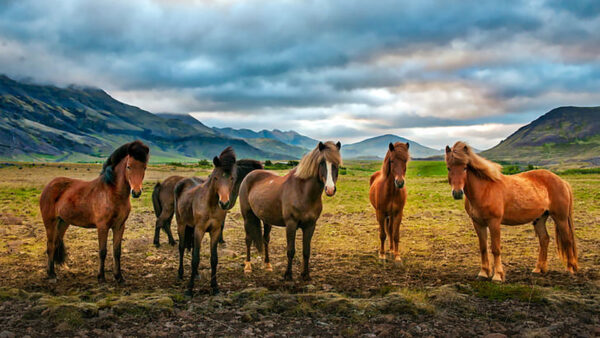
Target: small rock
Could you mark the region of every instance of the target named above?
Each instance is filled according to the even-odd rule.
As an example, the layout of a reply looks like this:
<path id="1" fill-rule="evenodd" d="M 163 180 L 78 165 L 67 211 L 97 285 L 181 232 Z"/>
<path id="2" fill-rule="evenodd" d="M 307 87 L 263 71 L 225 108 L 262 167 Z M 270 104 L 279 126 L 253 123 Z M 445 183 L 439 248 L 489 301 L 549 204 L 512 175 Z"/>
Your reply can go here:
<path id="1" fill-rule="evenodd" d="M 68 331 L 70 329 L 69 325 L 65 322 L 61 322 L 63 323 L 58 324 L 55 329 L 56 331 L 61 332 Z"/>
<path id="2" fill-rule="evenodd" d="M 484 338 L 505 338 L 508 337 L 504 334 L 500 333 L 491 333 L 486 335 L 485 334 Z"/>

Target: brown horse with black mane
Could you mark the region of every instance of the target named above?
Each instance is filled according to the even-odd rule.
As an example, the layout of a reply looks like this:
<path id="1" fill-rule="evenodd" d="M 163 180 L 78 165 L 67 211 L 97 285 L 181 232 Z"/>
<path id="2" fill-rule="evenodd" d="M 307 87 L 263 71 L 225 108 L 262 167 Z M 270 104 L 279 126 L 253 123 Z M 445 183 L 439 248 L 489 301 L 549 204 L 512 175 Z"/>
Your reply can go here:
<path id="1" fill-rule="evenodd" d="M 466 195 L 465 208 L 472 220 L 479 239 L 482 265 L 478 277 L 488 278 L 493 276 L 493 281 L 504 281 L 505 275 L 501 261 L 500 225 L 519 225 L 532 222 L 539 240 L 539 254 L 534 273 L 545 273 L 547 269 L 547 251 L 549 239 L 545 224 L 548 217 L 552 217 L 555 223 L 557 249 L 560 257 L 565 263 L 568 272 L 574 273 L 578 270 L 577 254 L 572 213 L 573 213 L 573 195 L 570 185 L 552 172 L 545 170 L 534 170 L 514 175 L 506 176 L 501 173 L 501 166 L 479 156 L 465 143 L 459 141 L 451 148 L 446 146 L 446 160 L 449 182 L 452 187 L 452 194 L 455 199 L 460 199 Z M 488 228 L 491 236 L 491 249 L 494 257 L 493 270 L 490 269 L 487 251 L 487 232 Z"/>
<path id="2" fill-rule="evenodd" d="M 295 253 L 295 244 L 296 232 L 299 227 L 303 232 L 303 270 L 301 277 L 305 280 L 310 280 L 309 269 L 310 246 L 316 223 L 322 210 L 322 203 L 321 196 L 324 190 L 328 196 L 333 196 L 336 191 L 336 183 L 338 175 L 338 169 L 341 164 L 340 141 L 336 144 L 330 141 L 325 143 L 319 142 L 318 146 L 302 158 L 298 166 L 282 177 L 275 173 L 263 170 L 257 170 L 252 172 L 244 179 L 240 188 L 240 206 L 245 225 L 247 254 L 244 272 L 251 273 L 250 250 L 253 242 L 260 253 L 265 247 L 265 269 L 272 272 L 272 267 L 269 261 L 269 253 L 268 249 L 271 227 L 276 226 L 286 227 L 288 265 L 284 276 L 285 280 L 292 280 L 292 263 Z M 261 230 L 261 220 L 264 225 L 264 235 Z"/>
<path id="3" fill-rule="evenodd" d="M 159 238 L 160 230 L 163 229 L 168 237 L 169 244 L 174 245 L 176 243 L 171 233 L 171 223 L 174 213 L 174 190 L 176 185 L 185 179 L 187 183 L 193 186 L 203 183 L 207 179 L 200 177 L 193 177 L 187 178 L 175 175 L 169 177 L 155 185 L 152 196 L 153 205 L 156 217 L 154 241 L 153 242 L 156 247 L 160 247 Z M 262 162 L 250 159 L 243 159 L 236 162 L 236 167 L 237 173 L 235 183 L 230 200 L 232 201 L 229 206 L 229 210 L 234 207 L 242 180 L 250 171 L 258 169 L 263 169 Z M 223 233 L 224 223 L 223 223 L 219 243 L 226 243 L 223 239 Z"/>
<path id="4" fill-rule="evenodd" d="M 369 193 L 370 201 L 376 212 L 376 217 L 379 224 L 379 232 L 380 244 L 379 257 L 386 260 L 385 249 L 386 236 L 389 237 L 390 249 L 393 253 L 395 261 L 401 261 L 398 248 L 399 244 L 399 231 L 403 215 L 403 209 L 406 202 L 407 194 L 405 186 L 405 178 L 408 159 L 409 161 L 409 143 L 396 142 L 395 144 L 389 143 L 389 148 L 384 159 L 381 170 L 377 171 L 371 176 Z"/>
<path id="5" fill-rule="evenodd" d="M 181 181 L 175 188 L 175 210 L 178 227 L 179 243 L 179 261 L 178 278 L 183 279 L 183 257 L 185 249 L 192 249 L 192 257 L 190 279 L 186 293 L 190 297 L 193 293 L 194 281 L 198 273 L 198 268 L 200 257 L 200 246 L 205 233 L 210 231 L 211 269 L 211 286 L 213 294 L 219 293 L 216 276 L 218 257 L 217 245 L 221 230 L 228 208 L 232 204 L 231 193 L 235 183 L 237 171 L 235 167 L 236 163 L 235 153 L 231 147 L 227 147 L 219 156 L 213 159 L 214 168 L 207 180 L 200 184 L 187 184 L 186 180 Z"/>
<path id="6" fill-rule="evenodd" d="M 109 228 L 113 231 L 114 276 L 117 282 L 124 282 L 121 270 L 120 260 L 121 254 L 121 243 L 126 221 L 131 209 L 129 195 L 138 198 L 142 192 L 142 184 L 149 156 L 149 148 L 139 140 L 123 145 L 114 151 L 103 165 L 102 171 L 99 177 L 91 181 L 85 181 L 63 177 L 54 178 L 43 190 L 40 199 L 40 208 L 47 235 L 47 244 L 48 264 L 47 271 L 48 277 L 52 280 L 56 280 L 55 265 L 64 263 L 66 254 L 63 238 L 69 225 L 73 225 L 88 228 L 97 228 L 99 243 L 99 255 L 100 259 L 98 277 L 99 282 L 105 281 L 104 265 L 107 252 L 107 240 Z"/>

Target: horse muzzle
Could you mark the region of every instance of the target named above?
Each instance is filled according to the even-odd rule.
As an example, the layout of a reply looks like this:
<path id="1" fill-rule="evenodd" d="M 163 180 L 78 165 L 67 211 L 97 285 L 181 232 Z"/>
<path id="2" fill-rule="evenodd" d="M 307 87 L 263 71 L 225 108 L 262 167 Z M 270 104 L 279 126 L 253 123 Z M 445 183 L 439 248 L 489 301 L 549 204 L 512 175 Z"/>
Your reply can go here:
<path id="1" fill-rule="evenodd" d="M 452 190 L 452 195 L 455 200 L 460 200 L 462 199 L 464 194 L 463 190 L 459 190 L 459 191 Z"/>
<path id="2" fill-rule="evenodd" d="M 142 193 L 142 189 L 141 189 L 138 191 L 133 190 L 132 189 L 131 194 L 133 198 L 138 198 L 140 197 Z"/>
<path id="3" fill-rule="evenodd" d="M 402 180 L 400 181 L 396 179 L 395 178 L 394 183 L 396 188 L 401 189 L 403 188 L 405 184 L 405 180 Z"/>
<path id="4" fill-rule="evenodd" d="M 338 189 L 334 186 L 333 188 L 326 187 L 325 190 L 326 195 L 330 197 L 334 196 L 337 190 Z"/>
<path id="5" fill-rule="evenodd" d="M 219 200 L 219 207 L 224 210 L 227 210 L 229 206 L 230 202 L 231 201 L 224 202 Z"/>

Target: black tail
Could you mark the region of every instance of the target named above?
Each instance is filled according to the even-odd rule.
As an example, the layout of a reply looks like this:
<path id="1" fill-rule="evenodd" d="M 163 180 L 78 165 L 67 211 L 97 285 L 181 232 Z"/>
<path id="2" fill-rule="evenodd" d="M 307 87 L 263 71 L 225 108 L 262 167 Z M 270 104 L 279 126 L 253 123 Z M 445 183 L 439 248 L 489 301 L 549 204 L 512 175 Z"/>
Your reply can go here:
<path id="1" fill-rule="evenodd" d="M 162 207 L 159 196 L 160 194 L 161 186 L 160 182 L 157 182 L 154 188 L 152 195 L 152 201 L 156 217 L 159 217 L 162 212 Z"/>
<path id="2" fill-rule="evenodd" d="M 183 242 L 184 244 L 184 248 L 186 249 L 191 250 L 193 246 L 194 236 L 194 228 L 186 226 L 185 229 Z"/>
<path id="3" fill-rule="evenodd" d="M 246 219 L 244 223 L 246 235 L 251 239 L 260 254 L 263 252 L 264 243 L 262 231 L 261 222 L 259 218 L 253 214 L 249 214 Z"/>
<path id="4" fill-rule="evenodd" d="M 60 265 L 64 264 L 67 255 L 66 248 L 62 239 L 58 239 L 55 247 L 54 254 L 54 260 L 55 264 Z"/>

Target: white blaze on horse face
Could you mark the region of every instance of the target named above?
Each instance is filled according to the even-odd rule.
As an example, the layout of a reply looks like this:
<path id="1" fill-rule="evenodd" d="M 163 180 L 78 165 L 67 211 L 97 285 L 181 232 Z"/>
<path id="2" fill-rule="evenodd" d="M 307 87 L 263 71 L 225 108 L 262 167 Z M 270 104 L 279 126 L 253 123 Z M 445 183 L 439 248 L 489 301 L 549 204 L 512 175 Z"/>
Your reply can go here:
<path id="1" fill-rule="evenodd" d="M 330 196 L 332 196 L 335 192 L 335 183 L 333 182 L 332 171 L 332 163 L 328 161 L 326 161 L 327 175 L 325 186 L 326 194 Z"/>

